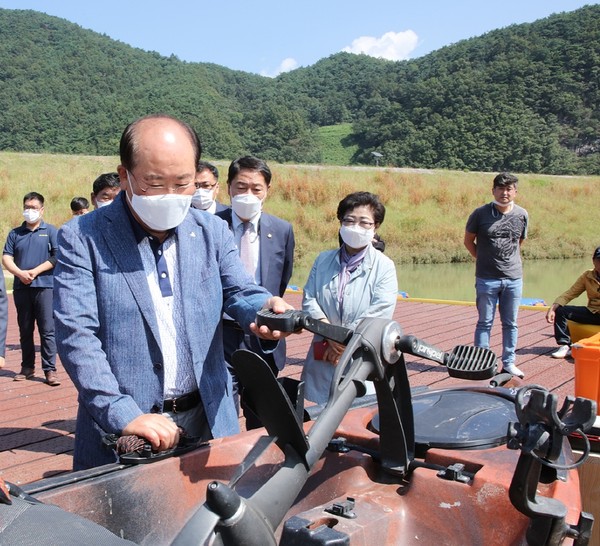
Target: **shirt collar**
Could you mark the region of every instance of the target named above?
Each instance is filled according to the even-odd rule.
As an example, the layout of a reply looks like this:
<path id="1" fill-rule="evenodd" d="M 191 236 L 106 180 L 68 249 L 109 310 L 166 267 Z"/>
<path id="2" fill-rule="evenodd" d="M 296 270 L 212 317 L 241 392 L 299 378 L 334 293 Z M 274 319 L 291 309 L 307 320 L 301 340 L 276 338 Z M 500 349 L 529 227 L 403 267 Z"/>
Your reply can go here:
<path id="1" fill-rule="evenodd" d="M 26 222 L 24 220 L 21 226 L 22 229 L 26 231 L 33 232 L 34 232 L 41 229 L 47 229 L 47 225 L 42 218 L 41 222 L 37 228 L 33 229 L 29 228 Z"/>
<path id="2" fill-rule="evenodd" d="M 155 236 L 149 233 L 144 229 L 133 215 L 129 205 L 126 201 L 125 190 L 118 193 L 117 198 L 123 199 L 123 206 L 125 209 L 131 224 L 136 241 L 139 245 L 139 243 L 146 238 L 151 238 L 149 239 L 154 240 L 157 238 Z M 167 232 L 167 238 L 171 237 L 174 233 L 176 228 L 173 228 Z"/>
<path id="3" fill-rule="evenodd" d="M 245 222 L 239 218 L 236 213 L 232 211 L 232 225 L 235 231 Z M 255 232 L 258 233 L 258 228 L 259 222 L 261 215 L 260 211 L 253 219 L 249 220 L 253 227 Z"/>

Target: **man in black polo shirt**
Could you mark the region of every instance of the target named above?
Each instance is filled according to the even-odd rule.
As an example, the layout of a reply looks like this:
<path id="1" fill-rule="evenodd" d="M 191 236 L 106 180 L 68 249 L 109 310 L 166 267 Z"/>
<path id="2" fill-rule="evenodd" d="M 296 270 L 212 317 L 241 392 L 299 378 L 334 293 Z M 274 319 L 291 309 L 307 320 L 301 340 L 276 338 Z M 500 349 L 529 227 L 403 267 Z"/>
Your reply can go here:
<path id="1" fill-rule="evenodd" d="M 30 192 L 23 197 L 23 215 L 25 219 L 22 225 L 12 230 L 9 234 L 3 251 L 2 264 L 14 277 L 13 293 L 19 327 L 22 356 L 21 372 L 14 377 L 15 381 L 34 378 L 35 361 L 34 326 L 37 321 L 41 344 L 42 369 L 45 374 L 47 384 L 51 386 L 61 385 L 56 373 L 55 361 L 56 357 L 56 349 L 53 314 L 53 269 L 56 262 L 57 240 L 57 228 L 43 221 L 44 205 L 44 196 L 35 192 Z"/>

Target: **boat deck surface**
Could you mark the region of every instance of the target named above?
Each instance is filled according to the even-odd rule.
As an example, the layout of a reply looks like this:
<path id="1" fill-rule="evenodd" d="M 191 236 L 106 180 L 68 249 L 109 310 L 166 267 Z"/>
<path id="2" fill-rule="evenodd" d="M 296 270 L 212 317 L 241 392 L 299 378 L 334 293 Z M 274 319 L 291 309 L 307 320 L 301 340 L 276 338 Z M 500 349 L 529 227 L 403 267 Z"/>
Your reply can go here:
<path id="1" fill-rule="evenodd" d="M 9 295 L 9 324 L 5 368 L 0 370 L 0 476 L 9 482 L 22 484 L 71 471 L 75 424 L 78 403 L 76 390 L 59 362 L 57 366 L 62 384 L 57 387 L 50 387 L 44 383 L 38 359 L 35 379 L 14 383 L 13 378 L 20 368 L 19 338 L 13 301 Z M 527 383 L 541 385 L 558 394 L 560 405 L 564 396 L 574 394 L 574 360 L 556 360 L 549 356 L 556 349 L 551 326 L 547 325 L 542 308 L 521 308 L 519 316 L 519 336 L 517 364 L 524 373 Z M 449 350 L 460 344 L 471 344 L 477 315 L 474 305 L 399 299 L 394 318 L 406 334 L 412 334 L 444 350 Z M 442 387 L 458 381 L 448 377 L 444 368 L 433 363 L 407 355 L 406 360 L 412 386 Z M 287 364 L 281 375 L 299 378 L 303 362 L 313 334 L 304 332 L 288 337 Z M 492 348 L 498 355 L 501 351 L 501 327 L 497 316 L 492 335 Z M 301 293 L 287 293 L 285 299 L 297 308 L 301 308 Z"/>

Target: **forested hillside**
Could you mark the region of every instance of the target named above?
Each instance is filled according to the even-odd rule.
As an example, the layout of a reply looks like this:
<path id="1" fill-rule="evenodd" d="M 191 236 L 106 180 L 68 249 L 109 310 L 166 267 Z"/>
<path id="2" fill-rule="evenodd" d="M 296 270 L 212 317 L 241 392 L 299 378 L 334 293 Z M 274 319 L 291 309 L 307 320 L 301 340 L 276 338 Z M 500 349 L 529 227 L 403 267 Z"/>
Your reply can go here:
<path id="1" fill-rule="evenodd" d="M 365 161 L 367 150 L 377 148 L 397 164 L 418 167 L 434 165 L 441 168 L 474 170 L 565 173 L 570 172 L 600 173 L 600 5 L 546 19 L 535 24 L 514 26 L 444 48 L 426 58 L 395 67 L 397 85 L 391 92 L 368 103 L 355 127 L 354 139 L 362 151 L 355 159 Z"/>
<path id="2" fill-rule="evenodd" d="M 344 144 L 354 147 L 353 163 L 372 163 L 371 151 L 383 153 L 382 165 L 497 171 L 600 174 L 600 6 L 595 5 L 528 24 L 512 26 L 452 45 L 412 61 L 390 62 L 344 52 L 272 79 L 204 63 L 191 63 L 134 48 L 58 18 L 27 10 L 0 10 L 0 150 L 89 154 L 115 154 L 122 127 L 138 116 L 159 111 L 171 113 L 188 121 L 199 131 L 208 157 L 227 160 L 243 153 L 252 153 L 277 162 L 319 163 L 323 158 L 318 127 L 341 125 Z"/>

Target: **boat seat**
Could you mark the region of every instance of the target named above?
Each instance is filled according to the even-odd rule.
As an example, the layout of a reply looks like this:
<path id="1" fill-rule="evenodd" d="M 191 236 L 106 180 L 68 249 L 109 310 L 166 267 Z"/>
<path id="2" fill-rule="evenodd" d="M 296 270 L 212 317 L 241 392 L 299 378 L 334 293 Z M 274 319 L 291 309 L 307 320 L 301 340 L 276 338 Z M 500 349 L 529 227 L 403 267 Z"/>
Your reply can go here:
<path id="1" fill-rule="evenodd" d="M 133 542 L 121 538 L 99 525 L 76 514 L 68 512 L 56 506 L 35 501 L 31 502 L 18 497 L 12 497 L 12 505 L 0 504 L 0 544 L 35 544 L 41 546 L 51 546 L 55 545 L 70 546 L 78 546 L 84 544 L 88 546 L 136 546 Z"/>

